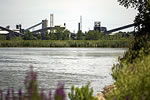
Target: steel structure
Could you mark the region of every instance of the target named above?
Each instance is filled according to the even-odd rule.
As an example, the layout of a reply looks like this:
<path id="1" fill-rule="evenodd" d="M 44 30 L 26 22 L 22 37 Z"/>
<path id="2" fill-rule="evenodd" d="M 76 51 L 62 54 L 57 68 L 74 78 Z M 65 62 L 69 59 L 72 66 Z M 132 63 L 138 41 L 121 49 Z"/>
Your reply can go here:
<path id="1" fill-rule="evenodd" d="M 31 33 L 35 33 L 34 34 L 41 32 L 41 33 L 47 31 L 48 30 L 57 29 L 57 27 L 47 27 L 45 28 L 36 30 Z M 64 29 L 66 28 L 64 27 L 59 27 Z"/>
<path id="2" fill-rule="evenodd" d="M 42 24 L 44 22 L 41 22 L 37 24 L 30 27 L 24 30 L 29 30 L 38 26 Z"/>
<path id="3" fill-rule="evenodd" d="M 23 36 L 24 34 L 17 32 L 14 31 L 4 27 L 0 26 L 0 29 L 3 30 L 7 31 L 11 34 L 13 35 L 11 36 L 21 36 L 19 35 Z"/>
<path id="4" fill-rule="evenodd" d="M 131 24 L 123 26 L 113 29 L 106 31 L 103 33 L 109 34 L 113 32 L 114 32 L 128 28 L 133 27 L 137 24 L 134 23 L 132 24 Z"/>

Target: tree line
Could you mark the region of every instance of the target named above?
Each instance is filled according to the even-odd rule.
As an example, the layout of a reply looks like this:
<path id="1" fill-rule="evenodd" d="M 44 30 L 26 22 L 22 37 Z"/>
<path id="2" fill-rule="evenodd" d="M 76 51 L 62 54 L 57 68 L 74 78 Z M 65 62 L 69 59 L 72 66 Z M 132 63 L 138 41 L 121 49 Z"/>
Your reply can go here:
<path id="1" fill-rule="evenodd" d="M 132 39 L 134 37 L 132 33 L 130 32 L 117 32 L 116 34 L 112 35 L 106 34 L 98 31 L 92 30 L 89 31 L 84 33 L 80 30 L 75 34 L 76 33 L 71 33 L 69 30 L 60 28 L 56 28 L 56 30 L 51 30 L 49 33 L 48 31 L 43 33 L 39 33 L 35 34 L 29 31 L 25 31 L 24 36 L 15 37 L 10 34 L 4 35 L 0 35 L 0 40 L 113 40 L 128 39 Z"/>

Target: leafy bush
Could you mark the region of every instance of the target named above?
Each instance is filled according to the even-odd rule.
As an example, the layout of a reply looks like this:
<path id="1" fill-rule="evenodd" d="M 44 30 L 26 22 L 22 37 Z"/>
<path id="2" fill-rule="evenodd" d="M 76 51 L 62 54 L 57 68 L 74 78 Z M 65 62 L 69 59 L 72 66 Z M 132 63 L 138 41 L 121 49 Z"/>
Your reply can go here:
<path id="1" fill-rule="evenodd" d="M 99 100 L 97 98 L 93 96 L 93 89 L 91 88 L 89 88 L 89 84 L 90 86 L 89 82 L 87 85 L 83 86 L 80 88 L 76 87 L 76 88 L 73 86 L 72 85 L 71 92 L 72 93 L 68 93 L 68 95 L 70 99 L 71 100 Z"/>
<path id="2" fill-rule="evenodd" d="M 150 98 L 150 61 L 150 51 L 149 46 L 150 48 L 150 43 L 148 39 L 145 38 L 145 35 L 144 37 L 140 37 L 136 38 L 131 48 L 125 53 L 124 57 L 119 60 L 120 61 L 119 64 L 118 64 L 113 67 L 113 71 L 112 75 L 115 80 L 115 84 L 114 82 L 116 88 L 107 94 L 106 96 L 108 100 L 110 99 L 111 100 L 113 99 L 118 100 L 125 100 L 123 99 L 130 100 L 149 100 Z"/>
<path id="3" fill-rule="evenodd" d="M 114 99 L 119 100 L 123 100 L 127 98 L 131 100 L 150 100 L 150 61 L 150 55 L 148 56 L 146 58 L 146 56 L 141 60 L 142 59 L 137 59 L 131 64 L 125 64 L 127 63 L 122 64 L 122 69 L 115 75 L 118 75 L 115 83 L 116 89 L 112 92 L 107 95 L 108 99 L 116 98 Z"/>

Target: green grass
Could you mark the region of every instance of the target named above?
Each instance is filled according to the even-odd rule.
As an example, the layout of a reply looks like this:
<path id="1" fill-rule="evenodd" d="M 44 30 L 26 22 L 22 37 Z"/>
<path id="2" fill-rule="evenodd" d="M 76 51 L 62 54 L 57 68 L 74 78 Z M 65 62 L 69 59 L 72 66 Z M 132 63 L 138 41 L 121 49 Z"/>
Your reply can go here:
<path id="1" fill-rule="evenodd" d="M 130 41 L 126 40 L 0 40 L 0 47 L 102 47 L 117 48 L 124 48 L 129 47 L 130 43 Z"/>

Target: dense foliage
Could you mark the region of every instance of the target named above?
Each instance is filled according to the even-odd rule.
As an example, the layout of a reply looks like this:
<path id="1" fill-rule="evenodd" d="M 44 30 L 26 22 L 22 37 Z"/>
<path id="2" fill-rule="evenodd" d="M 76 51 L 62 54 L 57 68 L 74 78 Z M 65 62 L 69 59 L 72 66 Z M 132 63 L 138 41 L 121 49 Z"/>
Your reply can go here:
<path id="1" fill-rule="evenodd" d="M 4 35 L 0 35 L 0 47 L 113 47 L 118 48 L 123 47 L 129 47 L 129 46 L 131 42 L 134 38 L 133 34 L 124 32 L 119 32 L 114 35 L 112 35 L 101 33 L 97 31 L 90 31 L 84 34 L 82 31 L 78 31 L 77 35 L 76 36 L 77 40 L 73 40 L 71 39 L 71 35 L 69 31 L 68 30 L 64 30 L 60 29 L 56 31 L 57 33 L 53 32 L 55 31 L 47 32 L 46 32 L 44 36 L 40 34 L 33 35 L 33 33 L 29 32 L 30 31 L 25 32 L 24 36 L 14 37 L 9 34 L 5 36 Z"/>
<path id="2" fill-rule="evenodd" d="M 150 90 L 149 92 L 150 86 L 150 61 L 150 41 L 143 41 L 143 40 L 142 36 L 140 40 L 139 38 L 137 42 L 136 40 L 135 42 L 132 47 L 132 48 L 128 49 L 130 50 L 126 52 L 123 58 L 119 59 L 119 64 L 115 65 L 113 68 L 113 73 L 112 75 L 115 80 L 115 84 L 114 82 L 116 88 L 111 92 L 107 94 L 107 98 L 110 99 L 114 98 L 117 100 L 121 100 L 125 99 L 132 100 L 148 100 L 150 99 L 149 94 L 150 96 Z"/>
<path id="3" fill-rule="evenodd" d="M 76 87 L 76 88 L 73 86 L 72 85 L 71 91 L 68 95 L 70 99 L 71 100 L 99 100 L 97 98 L 93 96 L 93 89 L 91 88 L 89 88 L 89 84 L 90 86 L 89 82 L 86 86 L 82 86 L 81 88 Z"/>
<path id="4" fill-rule="evenodd" d="M 150 27 L 149 29 L 150 23 L 150 7 L 149 0 L 117 0 L 121 3 L 120 4 L 125 6 L 126 7 L 134 7 L 139 10 L 138 14 L 135 19 L 135 22 L 137 26 L 137 32 L 136 36 L 132 45 L 122 58 L 119 59 L 119 64 L 118 64 L 113 67 L 113 71 L 112 75 L 115 80 L 115 84 L 114 82 L 115 87 L 113 90 L 106 94 L 107 99 L 113 100 L 111 99 L 120 100 L 125 100 L 123 99 L 130 100 L 149 100 L 150 98 L 150 54 L 150 37 L 149 32 L 150 34 Z"/>
<path id="5" fill-rule="evenodd" d="M 81 30 L 79 30 L 76 35 L 76 39 L 79 40 L 83 40 L 84 39 L 83 34 Z"/>
<path id="6" fill-rule="evenodd" d="M 122 4 L 123 6 L 129 8 L 127 7 L 132 7 L 136 9 L 137 9 L 138 13 L 135 19 L 136 28 L 138 29 L 138 35 L 141 35 L 146 34 L 150 32 L 150 27 L 149 29 L 150 23 L 150 0 L 118 0 L 121 6 Z"/>

